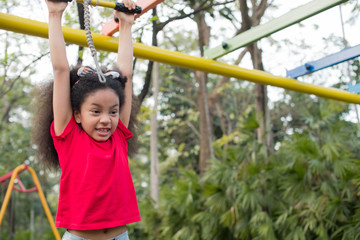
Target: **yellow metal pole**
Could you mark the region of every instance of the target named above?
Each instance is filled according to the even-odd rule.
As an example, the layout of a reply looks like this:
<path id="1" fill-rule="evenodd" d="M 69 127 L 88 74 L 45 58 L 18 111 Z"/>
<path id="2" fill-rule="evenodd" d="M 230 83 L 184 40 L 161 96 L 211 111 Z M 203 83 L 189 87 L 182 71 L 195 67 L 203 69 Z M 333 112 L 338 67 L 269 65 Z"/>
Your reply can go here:
<path id="1" fill-rule="evenodd" d="M 103 1 L 101 0 L 99 1 L 95 0 L 91 0 L 91 4 L 90 2 L 91 5 L 105 7 L 114 9 L 116 5 L 116 3 L 114 2 Z M 82 3 L 85 1 L 83 0 L 76 0 L 77 2 Z"/>
<path id="2" fill-rule="evenodd" d="M 6 209 L 9 202 L 14 185 L 14 183 L 15 179 L 19 172 L 20 172 L 25 169 L 25 165 L 20 165 L 14 169 L 8 185 L 8 188 L 6 193 L 4 199 L 0 212 L 0 227 L 2 222 L 2 221 L 5 214 Z"/>
<path id="3" fill-rule="evenodd" d="M 47 217 L 53 232 L 56 239 L 57 240 L 61 240 L 60 234 L 59 233 L 55 225 L 51 212 L 49 208 L 45 197 L 42 190 L 40 183 L 34 170 L 30 167 L 28 167 L 28 170 L 31 174 L 35 185 L 36 185 L 40 199 Z"/>
<path id="4" fill-rule="evenodd" d="M 333 88 L 329 88 L 300 82 L 294 79 L 283 77 L 275 76 L 269 73 L 257 70 L 248 70 L 237 66 L 199 57 L 191 56 L 183 53 L 171 51 L 152 46 L 148 46 L 138 43 L 134 43 L 134 56 L 141 58 L 190 69 L 236 78 L 240 80 L 245 80 L 257 83 L 279 87 L 286 89 L 305 93 L 356 104 L 360 104 L 360 96 L 356 94 Z M 7 14 L 0 13 L 0 29 L 46 38 L 48 37 L 48 24 Z M 118 40 L 115 38 L 93 33 L 93 39 L 97 49 L 106 51 L 117 52 Z M 84 30 L 78 30 L 67 27 L 63 27 L 64 38 L 66 42 L 83 46 L 87 46 L 85 34 Z"/>

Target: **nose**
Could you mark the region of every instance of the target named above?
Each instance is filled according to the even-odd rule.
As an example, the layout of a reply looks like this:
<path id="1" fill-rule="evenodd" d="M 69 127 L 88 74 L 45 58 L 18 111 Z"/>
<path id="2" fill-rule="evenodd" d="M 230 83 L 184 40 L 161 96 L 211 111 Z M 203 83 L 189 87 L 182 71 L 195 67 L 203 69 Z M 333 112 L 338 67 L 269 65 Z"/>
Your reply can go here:
<path id="1" fill-rule="evenodd" d="M 100 120 L 101 123 L 106 124 L 110 122 L 110 116 L 107 114 L 102 114 Z"/>

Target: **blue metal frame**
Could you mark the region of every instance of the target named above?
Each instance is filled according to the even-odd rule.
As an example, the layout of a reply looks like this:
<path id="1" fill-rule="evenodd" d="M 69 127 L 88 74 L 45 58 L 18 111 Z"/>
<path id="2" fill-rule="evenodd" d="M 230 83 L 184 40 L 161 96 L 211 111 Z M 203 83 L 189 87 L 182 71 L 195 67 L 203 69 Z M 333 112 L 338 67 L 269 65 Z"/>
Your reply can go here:
<path id="1" fill-rule="evenodd" d="M 344 62 L 357 57 L 360 56 L 360 44 L 353 47 L 350 47 L 343 50 L 337 53 L 332 54 L 318 60 L 306 63 L 303 65 L 298 67 L 291 70 L 287 70 L 287 77 L 292 78 L 296 78 L 319 70 Z"/>
<path id="2" fill-rule="evenodd" d="M 347 83 L 348 87 L 348 91 L 353 93 L 360 94 L 360 83 L 358 83 L 354 85 L 353 85 L 349 83 Z"/>

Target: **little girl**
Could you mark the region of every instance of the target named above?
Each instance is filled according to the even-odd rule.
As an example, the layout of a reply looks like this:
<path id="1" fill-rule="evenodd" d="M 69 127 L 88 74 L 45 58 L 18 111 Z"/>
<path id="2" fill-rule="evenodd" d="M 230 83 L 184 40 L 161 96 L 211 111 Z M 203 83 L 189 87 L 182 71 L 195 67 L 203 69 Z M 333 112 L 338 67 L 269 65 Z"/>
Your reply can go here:
<path id="1" fill-rule="evenodd" d="M 109 239 L 124 240 L 128 239 L 126 224 L 141 221 L 134 188 L 129 168 L 127 154 L 127 140 L 132 137 L 132 133 L 128 130 L 132 101 L 132 70 L 133 52 L 131 30 L 135 15 L 116 12 L 119 22 L 119 42 L 117 66 L 120 71 L 112 71 L 104 72 L 107 82 L 100 82 L 96 71 L 88 67 L 78 67 L 70 71 L 61 24 L 63 13 L 67 6 L 66 2 L 46 0 L 49 13 L 49 35 L 50 53 L 54 76 L 53 91 L 43 90 L 39 109 L 42 113 L 34 121 L 35 128 L 34 137 L 34 143 L 38 146 L 39 157 L 54 166 L 60 166 L 61 170 L 59 200 L 55 226 L 67 229 L 62 240 L 82 240 L 91 239 L 98 240 Z M 137 5 L 131 0 L 123 0 L 123 4 L 130 10 L 134 9 Z M 44 122 L 46 118 L 53 119 L 51 126 Z M 49 95 L 52 99 L 52 108 L 45 105 L 51 105 Z"/>

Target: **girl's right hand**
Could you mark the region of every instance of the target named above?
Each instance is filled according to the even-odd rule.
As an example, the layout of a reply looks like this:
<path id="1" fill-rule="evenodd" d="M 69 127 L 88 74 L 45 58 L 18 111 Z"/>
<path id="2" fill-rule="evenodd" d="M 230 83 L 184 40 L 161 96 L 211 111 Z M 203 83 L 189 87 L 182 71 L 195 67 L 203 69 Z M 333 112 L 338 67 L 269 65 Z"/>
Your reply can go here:
<path id="1" fill-rule="evenodd" d="M 68 4 L 67 2 L 61 2 L 57 1 L 45 0 L 48 7 L 49 14 L 50 13 L 63 13 L 66 8 Z"/>

